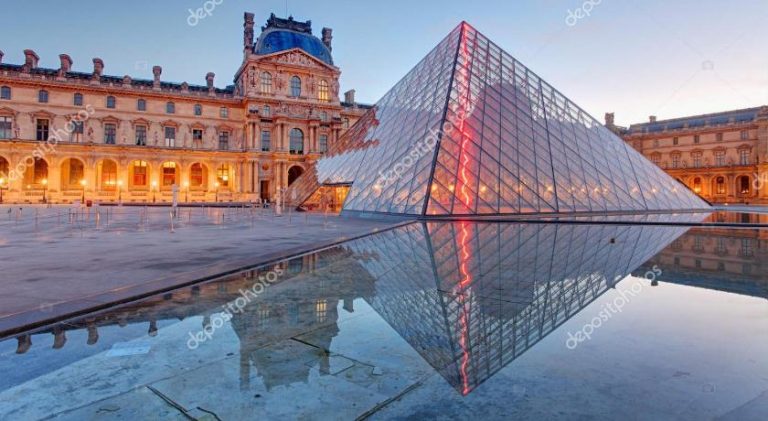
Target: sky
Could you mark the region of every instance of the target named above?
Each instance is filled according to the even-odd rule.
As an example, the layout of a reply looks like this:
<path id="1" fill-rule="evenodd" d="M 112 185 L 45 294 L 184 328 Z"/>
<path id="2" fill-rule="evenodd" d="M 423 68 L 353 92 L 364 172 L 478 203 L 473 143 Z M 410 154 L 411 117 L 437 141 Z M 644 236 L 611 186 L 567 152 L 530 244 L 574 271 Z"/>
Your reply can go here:
<path id="1" fill-rule="evenodd" d="M 99 57 L 105 61 L 104 74 L 152 79 L 151 66 L 163 66 L 162 80 L 204 85 L 206 72 L 216 72 L 216 86 L 229 86 L 242 60 L 243 12 L 255 13 L 256 37 L 272 11 L 279 16 L 293 15 L 296 20 L 311 20 L 317 37 L 324 26 L 333 28 L 333 61 L 342 70 L 341 90 L 356 89 L 358 102 L 374 103 L 461 21 L 465 20 L 602 122 L 604 112 L 615 112 L 617 125 L 645 122 L 651 114 L 662 119 L 764 105 L 768 105 L 768 5 L 766 0 L 511 0 L 488 1 L 418 0 L 365 1 L 361 0 L 259 0 L 139 0 L 125 1 L 103 0 L 30 0 L 4 2 L 0 44 L 5 63 L 23 63 L 23 49 L 34 49 L 40 57 L 40 66 L 59 68 L 58 54 L 67 53 L 73 58 L 75 71 L 92 72 L 92 58 Z M 190 10 L 206 7 L 211 13 L 190 26 Z"/>

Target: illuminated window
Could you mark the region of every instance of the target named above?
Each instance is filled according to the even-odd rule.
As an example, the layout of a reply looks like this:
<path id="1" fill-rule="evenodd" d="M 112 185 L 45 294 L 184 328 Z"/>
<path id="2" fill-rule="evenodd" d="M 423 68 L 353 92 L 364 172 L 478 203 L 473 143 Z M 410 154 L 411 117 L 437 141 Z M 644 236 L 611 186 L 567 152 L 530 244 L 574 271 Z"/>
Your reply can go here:
<path id="1" fill-rule="evenodd" d="M 696 177 L 693 181 L 693 189 L 695 193 L 700 194 L 702 191 L 702 180 L 700 177 Z"/>
<path id="2" fill-rule="evenodd" d="M 726 192 L 725 178 L 721 176 L 715 179 L 715 193 L 719 195 L 723 195 L 727 193 Z"/>
<path id="3" fill-rule="evenodd" d="M 330 101 L 330 95 L 328 82 L 324 80 L 320 80 L 319 84 L 318 85 L 318 100 L 326 102 Z"/>
<path id="4" fill-rule="evenodd" d="M 162 185 L 167 187 L 176 184 L 176 164 L 173 162 L 167 162 L 162 165 Z"/>
<path id="5" fill-rule="evenodd" d="M 70 159 L 68 167 L 69 173 L 69 179 L 68 185 L 73 186 L 79 185 L 80 181 L 84 179 L 84 164 L 80 161 L 76 159 Z"/>
<path id="6" fill-rule="evenodd" d="M 316 323 L 323 323 L 327 321 L 327 300 L 322 299 L 316 301 Z"/>
<path id="7" fill-rule="evenodd" d="M 739 187 L 739 193 L 742 195 L 746 195 L 750 194 L 751 186 L 750 177 L 746 176 L 740 176 L 737 180 L 737 184 Z"/>
<path id="8" fill-rule="evenodd" d="M 290 83 L 291 95 L 293 97 L 299 97 L 301 94 L 301 79 L 297 76 L 293 76 L 291 79 Z"/>
<path id="9" fill-rule="evenodd" d="M 32 182 L 35 184 L 41 184 L 43 180 L 47 180 L 48 176 L 48 163 L 44 160 L 39 158 L 35 158 L 34 161 L 33 178 Z"/>
<path id="10" fill-rule="evenodd" d="M 148 174 L 148 165 L 146 161 L 133 161 L 132 168 L 133 178 L 133 185 L 143 187 L 147 186 Z"/>
<path id="11" fill-rule="evenodd" d="M 204 176 L 203 167 L 200 163 L 196 163 L 191 166 L 190 175 L 190 187 L 202 187 L 204 184 Z"/>
<path id="12" fill-rule="evenodd" d="M 229 187 L 229 166 L 223 163 L 217 170 L 217 181 L 221 187 Z"/>
<path id="13" fill-rule="evenodd" d="M 113 161 L 109 160 L 105 160 L 102 164 L 101 176 L 102 184 L 102 188 L 106 190 L 114 189 L 117 184 L 117 164 Z"/>
<path id="14" fill-rule="evenodd" d="M 266 94 L 271 94 L 272 92 L 272 76 L 270 73 L 266 72 L 262 72 L 260 77 L 261 87 L 261 93 Z"/>

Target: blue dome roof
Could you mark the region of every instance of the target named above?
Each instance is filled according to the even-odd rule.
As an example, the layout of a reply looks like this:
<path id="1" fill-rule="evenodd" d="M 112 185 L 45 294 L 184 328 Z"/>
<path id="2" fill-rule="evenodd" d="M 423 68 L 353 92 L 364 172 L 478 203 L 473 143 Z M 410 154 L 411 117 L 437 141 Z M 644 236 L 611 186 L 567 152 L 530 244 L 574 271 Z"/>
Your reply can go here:
<path id="1" fill-rule="evenodd" d="M 333 65 L 333 60 L 330 51 L 321 40 L 310 34 L 297 32 L 291 30 L 270 28 L 263 32 L 254 48 L 254 53 L 260 55 L 272 54 L 273 53 L 298 48 L 318 59 L 330 65 Z"/>

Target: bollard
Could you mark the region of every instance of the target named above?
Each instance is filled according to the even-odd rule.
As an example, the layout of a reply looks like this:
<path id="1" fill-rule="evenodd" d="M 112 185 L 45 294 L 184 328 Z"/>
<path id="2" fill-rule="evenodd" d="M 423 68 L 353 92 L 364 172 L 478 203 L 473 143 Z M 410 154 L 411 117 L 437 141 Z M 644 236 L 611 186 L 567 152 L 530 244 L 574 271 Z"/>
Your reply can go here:
<path id="1" fill-rule="evenodd" d="M 169 212 L 170 220 L 170 233 L 175 233 L 174 226 L 174 220 L 175 218 L 174 211 L 170 211 L 172 212 Z"/>

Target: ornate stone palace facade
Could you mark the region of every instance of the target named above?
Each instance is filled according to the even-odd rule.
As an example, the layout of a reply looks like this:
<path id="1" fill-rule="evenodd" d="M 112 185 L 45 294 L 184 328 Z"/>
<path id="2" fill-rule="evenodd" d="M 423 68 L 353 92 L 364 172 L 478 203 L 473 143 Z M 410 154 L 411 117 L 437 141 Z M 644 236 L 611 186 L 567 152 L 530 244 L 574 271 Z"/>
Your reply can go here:
<path id="1" fill-rule="evenodd" d="M 205 86 L 161 81 L 162 67 L 153 67 L 154 81 L 104 75 L 104 61 L 94 57 L 92 73 L 73 72 L 71 56 L 60 54 L 60 69 L 38 68 L 39 56 L 32 50 L 24 50 L 24 65 L 4 64 L 0 55 L 0 201 L 28 203 L 50 202 L 65 203 L 84 198 L 102 202 L 168 202 L 174 185 L 179 189 L 180 199 L 187 202 L 273 200 L 279 190 L 292 182 L 360 117 L 367 107 L 355 103 L 353 90 L 345 93 L 345 101 L 339 101 L 339 68 L 334 65 L 331 53 L 332 30 L 324 27 L 321 40 L 312 35 L 311 21 L 303 22 L 271 16 L 254 43 L 254 14 L 244 13 L 244 59 L 234 78 L 234 84 L 222 89 L 214 86 L 214 73 L 207 73 Z"/>
<path id="2" fill-rule="evenodd" d="M 768 203 L 768 106 L 754 108 L 660 121 L 652 115 L 648 123 L 634 124 L 627 128 L 615 126 L 613 113 L 606 114 L 606 126 L 621 136 L 628 143 L 679 181 L 712 203 Z"/>

